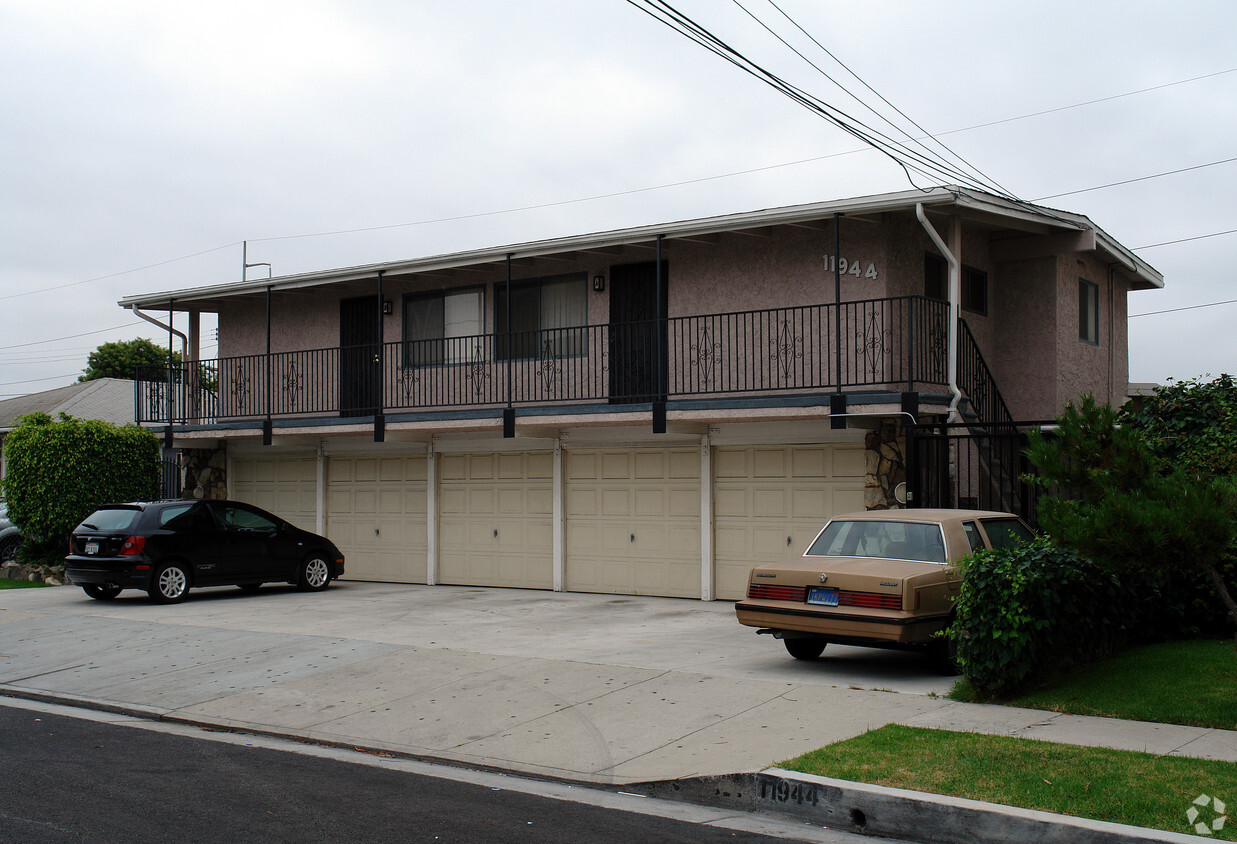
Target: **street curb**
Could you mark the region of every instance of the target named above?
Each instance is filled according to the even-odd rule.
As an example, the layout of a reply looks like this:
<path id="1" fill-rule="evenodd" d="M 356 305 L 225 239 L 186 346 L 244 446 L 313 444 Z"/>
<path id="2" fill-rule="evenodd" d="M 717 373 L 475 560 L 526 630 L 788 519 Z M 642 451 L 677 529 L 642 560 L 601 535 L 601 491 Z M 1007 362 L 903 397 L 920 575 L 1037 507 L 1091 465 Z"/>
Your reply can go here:
<path id="1" fill-rule="evenodd" d="M 930 844 L 1145 844 L 1149 842 L 1187 843 L 1213 840 L 1197 836 L 1137 827 L 929 793 L 840 780 L 772 768 L 756 773 L 652 782 L 626 788 L 630 791 L 643 790 L 650 796 L 754 812 L 788 814 L 831 829 L 886 838 L 895 838 Z"/>
<path id="2" fill-rule="evenodd" d="M 206 729 L 284 739 L 312 745 L 354 750 L 474 770 L 481 770 L 602 790 L 641 793 L 651 797 L 744 812 L 795 816 L 822 827 L 880 838 L 895 838 L 927 844 L 1145 844 L 1155 842 L 1188 844 L 1214 840 L 1197 836 L 1143 828 L 935 794 L 834 779 L 775 768 L 750 773 L 621 784 L 608 784 L 464 763 L 458 760 L 394 751 L 385 747 L 324 740 L 290 732 L 239 726 L 172 715 L 168 710 L 133 704 L 114 704 L 73 694 L 41 692 L 0 684 L 0 696 L 103 712 Z"/>

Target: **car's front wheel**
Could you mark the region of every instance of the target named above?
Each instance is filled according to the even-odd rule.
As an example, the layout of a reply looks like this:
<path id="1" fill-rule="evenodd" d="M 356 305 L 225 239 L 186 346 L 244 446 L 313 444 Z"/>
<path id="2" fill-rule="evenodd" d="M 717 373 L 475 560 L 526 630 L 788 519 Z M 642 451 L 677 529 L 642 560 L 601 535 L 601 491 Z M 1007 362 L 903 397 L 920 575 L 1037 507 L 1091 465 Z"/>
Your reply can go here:
<path id="1" fill-rule="evenodd" d="M 102 585 L 90 584 L 83 584 L 82 586 L 84 593 L 93 599 L 103 601 L 108 601 L 113 599 L 122 591 L 122 587 L 114 584 L 106 584 Z"/>
<path id="2" fill-rule="evenodd" d="M 178 563 L 169 563 L 159 566 L 154 572 L 148 592 L 151 600 L 157 603 L 174 603 L 184 600 L 189 591 L 189 577 L 184 567 Z"/>
<path id="3" fill-rule="evenodd" d="M 813 637 L 783 638 L 784 644 L 789 654 L 797 660 L 815 660 L 822 654 L 827 644 L 826 639 Z"/>
<path id="4" fill-rule="evenodd" d="M 301 565 L 298 571 L 297 588 L 303 591 L 321 591 L 327 587 L 331 578 L 330 567 L 326 560 L 320 555 L 315 555 L 306 559 Z"/>

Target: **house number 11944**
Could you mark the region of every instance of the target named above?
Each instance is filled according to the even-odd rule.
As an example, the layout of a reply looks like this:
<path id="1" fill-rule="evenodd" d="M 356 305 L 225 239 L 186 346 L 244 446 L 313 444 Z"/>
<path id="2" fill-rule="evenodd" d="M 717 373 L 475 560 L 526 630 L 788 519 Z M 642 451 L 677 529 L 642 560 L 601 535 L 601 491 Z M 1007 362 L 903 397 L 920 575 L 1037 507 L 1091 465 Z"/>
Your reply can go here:
<path id="1" fill-rule="evenodd" d="M 823 256 L 826 271 L 832 273 L 836 271 L 843 275 L 848 275 L 858 278 L 860 277 L 873 280 L 878 279 L 878 272 L 873 262 L 867 262 L 864 269 L 864 262 L 858 259 L 849 260 L 844 257 L 837 257 L 827 254 Z"/>

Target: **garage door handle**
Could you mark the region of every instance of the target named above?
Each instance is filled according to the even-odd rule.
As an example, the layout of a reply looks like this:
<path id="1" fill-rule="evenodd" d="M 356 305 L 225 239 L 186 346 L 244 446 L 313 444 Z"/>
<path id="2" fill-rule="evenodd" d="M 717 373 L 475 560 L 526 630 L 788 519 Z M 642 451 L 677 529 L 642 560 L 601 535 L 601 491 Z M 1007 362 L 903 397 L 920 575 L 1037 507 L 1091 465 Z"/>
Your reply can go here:
<path id="1" fill-rule="evenodd" d="M 634 534 L 633 532 L 630 536 L 630 542 L 634 542 L 635 538 Z"/>
<path id="2" fill-rule="evenodd" d="M 792 543 L 792 537 L 788 535 L 787 540 L 787 544 L 789 547 Z"/>

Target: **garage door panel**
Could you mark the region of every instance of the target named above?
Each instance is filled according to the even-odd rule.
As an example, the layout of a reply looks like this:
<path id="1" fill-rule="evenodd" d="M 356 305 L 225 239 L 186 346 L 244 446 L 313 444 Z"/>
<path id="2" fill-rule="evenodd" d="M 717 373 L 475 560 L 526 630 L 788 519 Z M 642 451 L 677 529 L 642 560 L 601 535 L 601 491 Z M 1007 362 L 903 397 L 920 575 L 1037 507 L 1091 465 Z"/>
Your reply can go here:
<path id="1" fill-rule="evenodd" d="M 566 584 L 569 590 L 613 593 L 697 597 L 700 591 L 700 458 L 698 449 L 572 450 L 567 453 L 567 499 Z"/>
<path id="2" fill-rule="evenodd" d="M 306 530 L 315 531 L 317 522 L 317 462 L 315 457 L 259 456 L 239 456 L 232 459 L 232 497 L 267 510 Z"/>
<path id="3" fill-rule="evenodd" d="M 809 446 L 762 446 L 718 448 L 714 465 L 726 467 L 726 474 L 715 474 L 715 597 L 731 600 L 744 597 L 749 571 L 753 566 L 798 557 L 830 516 L 863 508 L 864 448 L 858 444 Z M 746 476 L 738 473 L 739 466 L 746 467 Z"/>
<path id="4" fill-rule="evenodd" d="M 844 449 L 836 449 L 832 456 L 832 477 L 864 478 L 866 474 L 866 455 L 864 449 L 856 447 Z"/>
<path id="5" fill-rule="evenodd" d="M 553 588 L 552 509 L 552 457 L 540 452 L 455 455 L 443 460 L 451 471 L 439 484 L 439 544 L 438 581 L 450 584 L 535 588 Z"/>
<path id="6" fill-rule="evenodd" d="M 420 583 L 426 583 L 426 558 L 428 545 L 427 518 L 426 459 L 424 455 L 332 455 L 328 466 L 327 511 L 327 533 L 346 555 L 346 579 Z"/>

